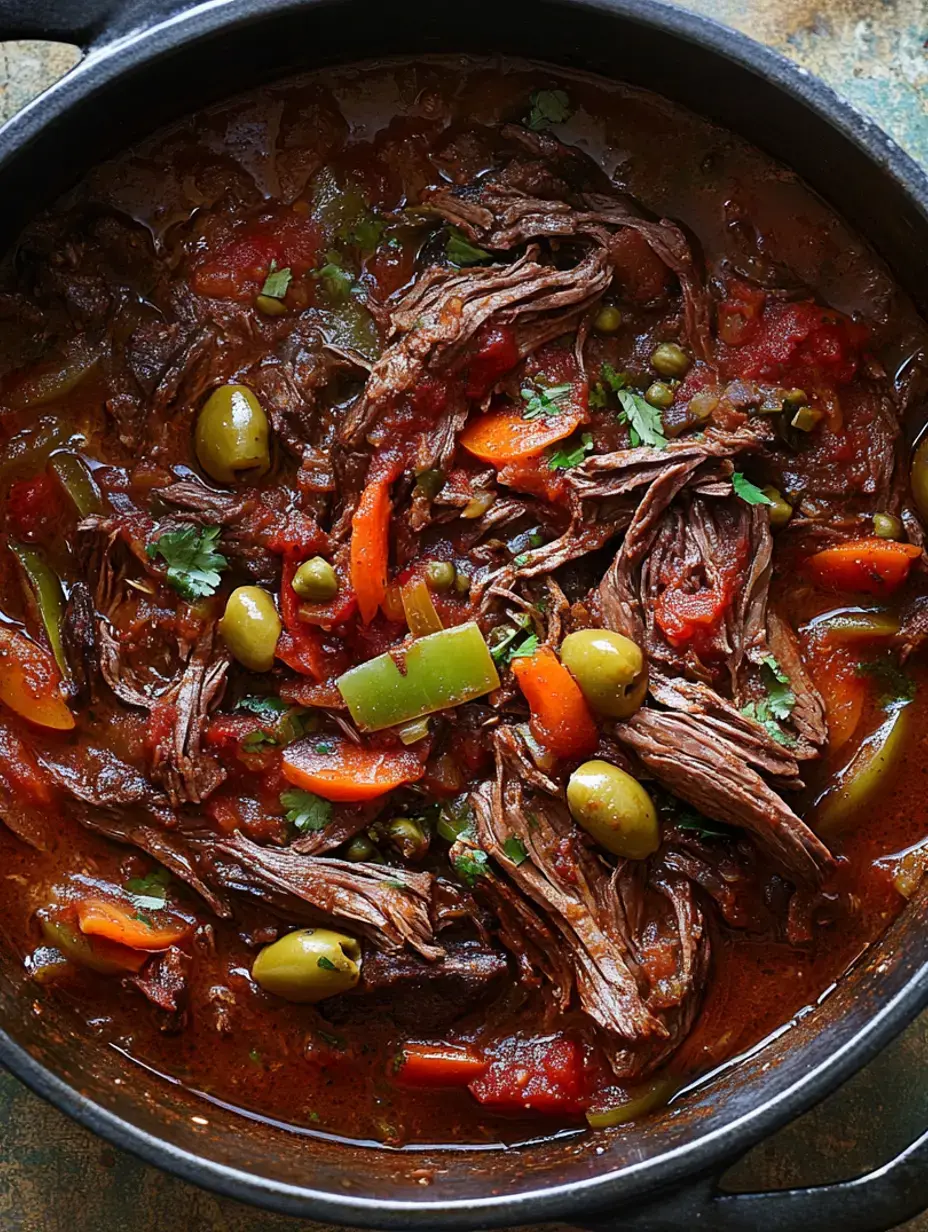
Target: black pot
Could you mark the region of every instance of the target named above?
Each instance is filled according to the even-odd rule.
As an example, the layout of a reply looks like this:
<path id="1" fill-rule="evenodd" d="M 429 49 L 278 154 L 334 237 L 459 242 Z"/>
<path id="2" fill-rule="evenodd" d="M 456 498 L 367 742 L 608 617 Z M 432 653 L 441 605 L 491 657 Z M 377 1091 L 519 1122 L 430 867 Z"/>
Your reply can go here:
<path id="1" fill-rule="evenodd" d="M 0 970 L 0 1058 L 27 1085 L 109 1141 L 201 1185 L 286 1213 L 371 1227 L 472 1228 L 559 1218 L 595 1229 L 737 1229 L 764 1232 L 801 1228 L 877 1232 L 912 1216 L 928 1202 L 928 1133 L 893 1163 L 860 1181 L 813 1190 L 719 1196 L 714 1179 L 753 1144 L 818 1101 L 862 1065 L 928 1003 L 928 887 L 887 933 L 811 1014 L 743 1063 L 708 1082 L 681 1105 L 630 1131 L 556 1140 L 507 1152 L 366 1149 L 242 1117 L 210 1097 L 198 1098 L 88 1038 L 87 1027 L 46 1006 L 39 1015 L 19 969 Z M 366 0 L 208 0 L 189 8 L 177 0 L 0 0 L 0 37 L 62 37 L 87 49 L 82 64 L 0 130 L 0 243 L 7 247 L 33 210 L 49 201 L 92 164 L 182 113 L 259 82 L 320 64 L 426 50 L 504 52 L 586 69 L 652 88 L 733 129 L 799 172 L 869 240 L 923 311 L 928 310 L 928 288 L 918 254 L 928 253 L 928 178 L 884 134 L 819 83 L 775 54 L 709 21 L 653 0 L 474 0 L 462 7 L 409 0 L 401 6 Z M 415 1169 L 436 1168 L 431 1186 L 417 1184 Z"/>

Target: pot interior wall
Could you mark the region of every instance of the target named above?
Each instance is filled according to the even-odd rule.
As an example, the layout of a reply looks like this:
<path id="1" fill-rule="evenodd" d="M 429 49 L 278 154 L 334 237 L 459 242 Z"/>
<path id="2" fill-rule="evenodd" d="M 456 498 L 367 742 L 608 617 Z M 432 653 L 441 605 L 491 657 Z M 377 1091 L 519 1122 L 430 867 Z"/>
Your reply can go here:
<path id="1" fill-rule="evenodd" d="M 131 83 L 102 81 L 89 97 L 19 151 L 8 152 L 0 172 L 15 189 L 0 194 L 0 246 L 8 246 L 27 217 L 73 182 L 88 166 L 197 106 L 263 81 L 320 64 L 359 59 L 374 54 L 425 51 L 500 51 L 588 69 L 663 93 L 739 132 L 795 169 L 869 238 L 917 303 L 927 309 L 926 287 L 911 253 L 928 248 L 928 223 L 902 189 L 842 135 L 765 81 L 716 52 L 698 51 L 678 37 L 608 14 L 605 6 L 522 0 L 492 6 L 480 0 L 461 13 L 420 2 L 405 5 L 401 17 L 391 5 L 331 1 L 209 32 L 134 73 Z M 646 1164 L 740 1120 L 833 1057 L 917 977 L 928 997 L 928 892 L 923 894 L 833 994 L 764 1050 L 640 1127 L 593 1136 L 573 1137 L 504 1153 L 422 1151 L 403 1155 L 354 1148 L 250 1121 L 127 1064 L 118 1053 L 87 1040 L 87 1029 L 29 984 L 7 956 L 0 965 L 0 1025 L 28 1052 L 87 1099 L 178 1149 L 260 1177 L 341 1196 L 418 1202 L 457 1201 L 584 1181 L 627 1166 Z M 747 1148 L 751 1128 L 747 1124 L 729 1149 Z M 424 1186 L 412 1172 L 435 1167 L 434 1181 Z M 459 1223 L 474 1223 L 480 1217 L 464 1209 Z M 630 1183 L 629 1194 L 646 1184 L 643 1175 Z"/>

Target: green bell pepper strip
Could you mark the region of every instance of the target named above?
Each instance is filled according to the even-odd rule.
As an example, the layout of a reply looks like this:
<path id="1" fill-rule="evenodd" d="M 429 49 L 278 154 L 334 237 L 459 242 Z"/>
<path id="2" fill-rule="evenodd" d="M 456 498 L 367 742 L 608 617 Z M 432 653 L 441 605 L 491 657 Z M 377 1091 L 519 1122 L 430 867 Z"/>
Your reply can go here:
<path id="1" fill-rule="evenodd" d="M 354 721 L 363 731 L 375 731 L 407 722 L 433 712 L 462 704 L 499 687 L 499 677 L 480 629 L 475 623 L 469 622 L 417 639 L 402 652 L 402 671 L 392 654 L 384 654 L 347 671 L 336 682 Z"/>
<path id="2" fill-rule="evenodd" d="M 50 465 L 56 477 L 74 505 L 79 517 L 84 518 L 103 511 L 103 502 L 101 494 L 88 467 L 77 454 L 67 451 L 62 451 L 51 455 Z"/>
<path id="3" fill-rule="evenodd" d="M 909 724 L 909 708 L 907 704 L 898 704 L 890 708 L 882 724 L 863 741 L 850 761 L 838 775 L 835 783 L 816 803 L 813 826 L 818 834 L 831 835 L 841 831 L 851 815 L 873 797 L 885 776 L 900 756 Z"/>
<path id="4" fill-rule="evenodd" d="M 54 657 L 64 682 L 71 682 L 71 671 L 64 649 L 62 637 L 65 604 L 60 580 L 37 552 L 21 544 L 12 541 L 9 546 L 20 566 L 44 627 Z"/>

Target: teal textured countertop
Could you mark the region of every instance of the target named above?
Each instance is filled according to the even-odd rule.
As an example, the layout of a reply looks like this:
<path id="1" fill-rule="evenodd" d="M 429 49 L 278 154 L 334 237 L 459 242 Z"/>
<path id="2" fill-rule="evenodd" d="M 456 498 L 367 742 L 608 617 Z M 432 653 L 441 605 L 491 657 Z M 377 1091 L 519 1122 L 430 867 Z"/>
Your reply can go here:
<path id="1" fill-rule="evenodd" d="M 174 1232 L 335 1232 L 325 1225 L 268 1215 L 206 1193 L 166 1175 L 101 1142 L 26 1091 L 13 1078 L 0 1072 L 0 1229 L 9 1232 Z M 688 6 L 773 46 L 818 75 L 873 118 L 918 159 L 928 164 L 928 0 L 695 0 Z M 853 1177 L 880 1165 L 920 1134 L 928 1117 L 928 1014 L 832 1098 L 754 1150 L 725 1179 L 729 1187 L 750 1190 L 819 1183 Z M 74 63 L 73 49 L 49 44 L 0 44 L 0 118 L 10 114 Z M 906 1225 L 906 1232 L 928 1232 L 928 1212 Z M 565 1225 L 548 1225 L 549 1232 L 566 1232 Z M 839 1232 L 835 1229 L 808 1229 L 812 1232 Z"/>

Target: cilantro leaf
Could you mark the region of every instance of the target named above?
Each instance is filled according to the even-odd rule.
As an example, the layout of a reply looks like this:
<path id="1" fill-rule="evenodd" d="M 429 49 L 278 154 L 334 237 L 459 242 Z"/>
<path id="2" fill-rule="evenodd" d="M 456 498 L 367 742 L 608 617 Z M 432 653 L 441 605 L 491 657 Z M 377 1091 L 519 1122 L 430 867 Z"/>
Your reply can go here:
<path id="1" fill-rule="evenodd" d="M 626 388 L 628 381 L 627 374 L 618 372 L 611 364 L 603 363 L 601 370 L 601 378 L 603 382 L 611 391 L 616 393 Z"/>
<path id="2" fill-rule="evenodd" d="M 534 639 L 534 645 L 531 649 L 524 652 L 531 655 L 537 647 L 537 636 L 528 633 L 531 626 L 531 619 L 527 614 L 523 614 L 516 618 L 515 623 L 506 629 L 500 625 L 502 632 L 498 632 L 490 649 L 492 659 L 498 665 L 507 665 L 516 654 L 517 646 L 526 645 Z"/>
<path id="3" fill-rule="evenodd" d="M 555 450 L 548 458 L 548 467 L 553 470 L 573 468 L 581 463 L 588 453 L 592 452 L 594 447 L 592 435 L 588 433 L 582 433 L 580 444 L 572 448 L 563 448 Z"/>
<path id="4" fill-rule="evenodd" d="M 891 659 L 884 658 L 857 664 L 857 673 L 873 680 L 877 688 L 877 695 L 880 705 L 889 707 L 910 702 L 914 699 L 917 689 L 916 682 Z"/>
<path id="5" fill-rule="evenodd" d="M 160 868 L 142 877 L 129 879 L 124 887 L 129 894 L 133 905 L 139 911 L 164 909 L 166 903 L 167 889 L 171 879 L 170 873 L 166 869 Z"/>
<path id="6" fill-rule="evenodd" d="M 321 283 L 329 299 L 335 303 L 344 303 L 349 300 L 354 284 L 354 279 L 352 274 L 344 268 L 344 263 L 340 254 L 335 251 L 327 251 L 326 256 L 326 264 L 316 270 L 312 271 L 312 277 Z"/>
<path id="7" fill-rule="evenodd" d="M 630 438 L 633 446 L 644 445 L 660 449 L 666 448 L 668 443 L 664 433 L 660 410 L 649 403 L 640 395 L 625 389 L 616 390 L 621 407 L 620 422 L 627 423 L 630 430 Z"/>
<path id="8" fill-rule="evenodd" d="M 471 244 L 464 233 L 458 227 L 449 227 L 446 248 L 446 255 L 449 262 L 458 267 L 469 266 L 492 260 L 491 254 L 486 250 Z"/>
<path id="9" fill-rule="evenodd" d="M 588 404 L 591 408 L 598 409 L 604 409 L 608 403 L 608 399 L 606 390 L 600 381 L 590 387 L 588 395 Z"/>
<path id="10" fill-rule="evenodd" d="M 553 124 L 561 124 L 568 120 L 572 113 L 569 97 L 563 89 L 537 90 L 530 95 L 531 108 L 525 124 L 534 131 L 540 131 Z"/>
<path id="11" fill-rule="evenodd" d="M 516 836 L 511 836 L 504 841 L 502 848 L 508 859 L 518 866 L 522 864 L 527 858 L 527 851 L 523 842 Z"/>
<path id="12" fill-rule="evenodd" d="M 221 529 L 218 525 L 199 529 L 193 526 L 186 526 L 175 531 L 165 532 L 147 546 L 147 554 L 150 560 L 160 556 L 167 566 L 167 581 L 183 598 L 191 602 L 214 594 L 220 584 L 220 571 L 227 567 L 228 561 L 214 549 Z"/>
<path id="13" fill-rule="evenodd" d="M 522 657 L 530 657 L 534 655 L 538 649 L 539 641 L 537 634 L 531 634 L 514 649 L 509 653 L 509 661 Z"/>
<path id="14" fill-rule="evenodd" d="M 358 218 L 352 225 L 341 228 L 338 232 L 338 238 L 344 242 L 358 248 L 362 254 L 367 255 L 374 252 L 379 244 L 387 223 L 372 213 L 368 213 Z"/>
<path id="15" fill-rule="evenodd" d="M 334 963 L 332 963 L 330 959 L 324 955 L 320 955 L 317 960 L 317 966 L 323 970 L 334 971 L 338 969 Z"/>
<path id="16" fill-rule="evenodd" d="M 278 270 L 276 260 L 272 259 L 267 277 L 261 291 L 261 295 L 277 299 L 284 299 L 293 275 L 289 267 Z"/>
<path id="17" fill-rule="evenodd" d="M 248 695 L 241 698 L 232 709 L 237 712 L 247 712 L 276 722 L 289 708 L 286 702 L 278 696 L 268 696 Z"/>
<path id="18" fill-rule="evenodd" d="M 741 711 L 745 716 L 754 720 L 760 724 L 777 743 L 790 747 L 795 744 L 794 738 L 784 731 L 771 713 L 770 706 L 766 699 L 749 703 L 743 707 Z"/>
<path id="19" fill-rule="evenodd" d="M 763 683 L 768 695 L 768 703 L 770 714 L 777 720 L 784 721 L 789 718 L 796 703 L 796 698 L 790 686 L 789 678 L 783 671 L 773 655 L 765 655 L 762 660 L 761 674 Z"/>
<path id="20" fill-rule="evenodd" d="M 773 501 L 760 489 L 746 478 L 742 473 L 735 471 L 732 475 L 731 480 L 734 493 L 749 505 L 773 505 Z"/>
<path id="21" fill-rule="evenodd" d="M 285 811 L 286 818 L 300 834 L 322 830 L 331 818 L 333 804 L 316 795 L 301 789 L 292 789 L 280 794 L 280 802 Z"/>
<path id="22" fill-rule="evenodd" d="M 520 390 L 521 396 L 527 405 L 523 411 L 523 419 L 532 420 L 540 418 L 555 418 L 562 412 L 564 402 L 572 392 L 573 386 L 570 382 L 542 388 L 527 385 Z"/>
<path id="23" fill-rule="evenodd" d="M 454 868 L 468 885 L 473 886 L 478 878 L 487 874 L 488 855 L 481 848 L 468 848 L 454 858 Z"/>

